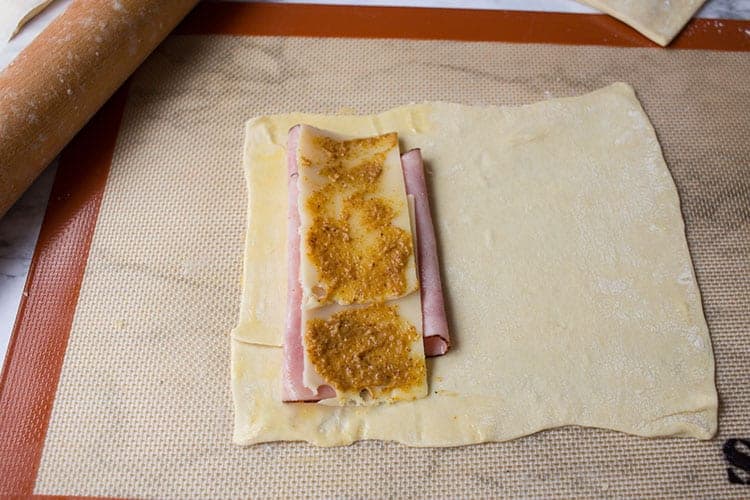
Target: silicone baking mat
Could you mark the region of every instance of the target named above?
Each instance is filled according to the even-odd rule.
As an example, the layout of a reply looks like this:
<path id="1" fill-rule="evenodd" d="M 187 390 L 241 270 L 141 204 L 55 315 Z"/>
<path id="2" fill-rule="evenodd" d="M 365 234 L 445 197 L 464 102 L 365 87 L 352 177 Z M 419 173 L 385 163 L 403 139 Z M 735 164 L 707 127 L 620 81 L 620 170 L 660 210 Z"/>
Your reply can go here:
<path id="1" fill-rule="evenodd" d="M 750 438 L 750 140 L 750 91 L 750 23 L 695 20 L 676 42 L 677 50 L 657 49 L 630 30 L 605 17 L 535 13 L 208 3 L 201 5 L 149 59 L 65 151 L 38 245 L 2 380 L 0 427 L 0 493 L 160 497 L 615 497 L 748 497 L 747 449 L 739 439 Z M 241 167 L 243 122 L 254 115 L 300 110 L 331 113 L 346 108 L 369 114 L 411 101 L 440 100 L 477 104 L 519 105 L 547 98 L 582 94 L 616 81 L 631 82 L 655 126 L 680 194 L 686 229 L 715 351 L 720 399 L 719 434 L 714 440 L 645 439 L 603 430 L 566 427 L 507 442 L 446 449 L 417 449 L 375 440 L 330 450 L 299 443 L 276 443 L 243 448 L 231 444 L 232 406 L 229 385 L 229 331 L 236 321 L 246 202 Z"/>

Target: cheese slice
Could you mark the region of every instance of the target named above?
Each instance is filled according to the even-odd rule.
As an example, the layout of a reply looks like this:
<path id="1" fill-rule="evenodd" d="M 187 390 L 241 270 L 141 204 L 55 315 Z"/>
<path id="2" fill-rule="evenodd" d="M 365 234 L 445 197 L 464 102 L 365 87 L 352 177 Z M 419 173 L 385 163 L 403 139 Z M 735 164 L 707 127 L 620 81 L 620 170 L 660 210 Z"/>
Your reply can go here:
<path id="1" fill-rule="evenodd" d="M 377 304 L 343 306 L 336 304 L 320 308 L 302 311 L 304 361 L 303 382 L 306 387 L 316 391 L 321 385 L 330 385 L 336 389 L 336 398 L 324 399 L 320 404 L 333 405 L 364 405 L 405 401 L 426 397 L 428 390 L 422 332 L 421 302 L 419 292 L 415 292 L 396 300 Z M 359 372 L 369 368 L 376 370 L 385 368 L 387 373 L 373 374 L 370 380 L 387 379 L 392 375 L 387 372 L 390 366 L 398 366 L 402 371 L 411 372 L 402 378 L 402 382 L 390 385 L 343 386 L 332 383 L 330 379 L 322 376 L 311 360 L 307 333 L 310 329 L 310 323 L 332 323 L 353 313 L 376 319 L 376 329 L 375 336 L 381 336 L 391 325 L 393 321 L 411 328 L 411 335 L 402 342 L 391 343 L 386 337 L 380 345 L 376 345 L 373 356 L 375 363 L 365 359 L 363 363 L 350 363 L 344 356 L 356 348 L 357 338 L 350 342 L 350 346 L 342 348 L 331 364 L 348 363 L 347 369 L 352 371 L 354 382 L 366 380 Z M 361 334 L 365 333 L 355 318 L 354 328 L 358 329 Z M 383 314 L 384 308 L 393 311 L 395 315 Z M 377 323 L 381 323 L 382 329 L 377 330 Z M 336 343 L 341 342 L 342 338 L 336 338 Z"/>
<path id="2" fill-rule="evenodd" d="M 366 404 L 409 400 L 427 396 L 427 387 L 422 332 L 421 299 L 418 287 L 412 214 L 406 194 L 397 136 L 394 132 L 366 138 L 350 139 L 302 125 L 299 132 L 298 175 L 300 226 L 300 280 L 302 287 L 301 335 L 304 353 L 303 384 L 316 393 L 323 384 L 333 387 L 337 394 L 327 404 Z"/>
<path id="3" fill-rule="evenodd" d="M 417 290 L 418 284 L 407 199 L 396 133 L 358 139 L 349 139 L 304 125 L 301 128 L 298 154 L 301 251 L 300 279 L 303 292 L 303 309 L 332 304 L 370 303 L 399 298 Z"/>

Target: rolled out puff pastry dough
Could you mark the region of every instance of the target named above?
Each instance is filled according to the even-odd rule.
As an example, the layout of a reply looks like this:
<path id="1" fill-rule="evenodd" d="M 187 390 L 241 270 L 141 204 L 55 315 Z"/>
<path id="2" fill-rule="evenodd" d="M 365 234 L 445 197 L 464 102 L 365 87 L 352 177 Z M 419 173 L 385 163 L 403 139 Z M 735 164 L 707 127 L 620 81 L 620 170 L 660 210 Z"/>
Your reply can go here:
<path id="1" fill-rule="evenodd" d="M 54 0 L 0 0 L 0 43 L 4 43 L 8 41 L 16 35 L 24 25 L 45 9 Z"/>
<path id="2" fill-rule="evenodd" d="M 245 163 L 249 192 L 249 213 L 240 322 L 232 339 L 232 384 L 235 406 L 235 443 L 246 444 L 280 440 L 300 440 L 322 445 L 341 445 L 364 439 L 392 440 L 413 446 L 449 446 L 510 439 L 558 426 L 575 425 L 611 429 L 642 436 L 686 436 L 705 439 L 716 433 L 717 411 L 713 354 L 685 236 L 677 192 L 649 120 L 628 84 L 616 84 L 580 97 L 546 101 L 523 107 L 473 107 L 441 102 L 405 106 L 372 116 L 330 116 L 295 114 L 256 117 L 247 124 Z M 286 168 L 284 151 L 288 128 L 300 122 L 355 137 L 398 131 L 403 150 L 421 148 L 430 179 L 431 199 L 456 349 L 428 362 L 430 396 L 417 401 L 370 407 L 330 407 L 315 403 L 281 403 L 281 340 L 285 301 Z"/>
<path id="3" fill-rule="evenodd" d="M 706 0 L 579 0 L 616 18 L 634 28 L 648 38 L 660 45 L 665 46 L 680 32 Z"/>

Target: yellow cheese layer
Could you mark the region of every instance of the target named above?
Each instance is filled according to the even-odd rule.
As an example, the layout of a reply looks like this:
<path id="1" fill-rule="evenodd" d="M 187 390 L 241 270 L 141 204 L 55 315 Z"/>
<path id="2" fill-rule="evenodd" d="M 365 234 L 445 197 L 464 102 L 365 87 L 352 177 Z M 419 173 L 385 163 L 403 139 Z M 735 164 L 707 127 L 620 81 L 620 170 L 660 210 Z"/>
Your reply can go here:
<path id="1" fill-rule="evenodd" d="M 418 289 L 414 252 L 397 136 L 393 133 L 360 139 L 344 139 L 304 125 L 300 133 L 299 162 L 301 261 L 300 277 L 303 290 L 303 307 L 317 307 L 330 304 L 363 304 L 395 299 Z"/>

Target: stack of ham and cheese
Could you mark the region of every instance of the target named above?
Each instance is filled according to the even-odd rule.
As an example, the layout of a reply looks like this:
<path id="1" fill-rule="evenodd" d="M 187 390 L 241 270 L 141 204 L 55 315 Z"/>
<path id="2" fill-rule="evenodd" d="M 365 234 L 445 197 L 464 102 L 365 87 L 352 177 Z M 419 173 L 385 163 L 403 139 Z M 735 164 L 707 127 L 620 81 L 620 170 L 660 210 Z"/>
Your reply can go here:
<path id="1" fill-rule="evenodd" d="M 288 303 L 284 342 L 283 401 L 319 401 L 336 405 L 384 403 L 416 399 L 428 395 L 425 357 L 445 354 L 450 346 L 435 241 L 420 150 L 412 150 L 400 157 L 397 133 L 364 138 L 348 138 L 300 124 L 289 131 L 287 154 L 289 180 L 288 273 Z"/>

